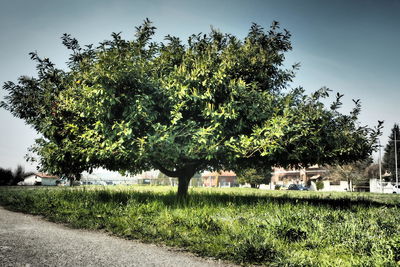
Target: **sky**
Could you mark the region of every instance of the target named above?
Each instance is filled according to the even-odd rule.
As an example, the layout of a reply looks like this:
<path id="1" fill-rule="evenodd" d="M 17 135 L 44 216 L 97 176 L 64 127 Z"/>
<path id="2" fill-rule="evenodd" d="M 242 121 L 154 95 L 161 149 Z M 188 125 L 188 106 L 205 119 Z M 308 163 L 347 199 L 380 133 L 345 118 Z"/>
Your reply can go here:
<path id="1" fill-rule="evenodd" d="M 380 141 L 385 146 L 394 123 L 399 123 L 400 77 L 400 0 L 345 0 L 327 1 L 321 0 L 280 0 L 270 1 L 252 0 L 242 1 L 238 0 L 168 1 L 154 0 L 136 1 L 70 0 L 66 1 L 56 0 L 0 0 L 0 83 L 15 81 L 20 75 L 36 76 L 35 65 L 29 58 L 28 53 L 36 50 L 40 56 L 49 58 L 58 68 L 67 69 L 65 63 L 68 57 L 68 51 L 63 46 L 60 38 L 63 33 L 69 33 L 83 44 L 97 44 L 106 39 L 110 39 L 111 32 L 122 32 L 122 36 L 128 39 L 133 38 L 135 27 L 141 24 L 145 18 L 149 18 L 157 28 L 155 40 L 160 42 L 168 33 L 186 40 L 189 35 L 200 32 L 208 33 L 211 26 L 225 32 L 244 38 L 253 21 L 267 29 L 274 19 L 292 33 L 293 50 L 286 55 L 286 66 L 299 62 L 301 66 L 291 87 L 302 86 L 310 93 L 324 86 L 344 94 L 342 113 L 348 113 L 352 108 L 352 99 L 361 99 L 362 109 L 359 122 L 363 125 L 376 126 L 378 120 L 384 120 L 384 131 Z M 1 133 L 0 138 L 0 167 L 15 169 L 18 164 L 25 166 L 26 170 L 34 170 L 36 166 L 26 162 L 24 158 L 28 148 L 39 136 L 21 120 L 13 117 L 7 110 L 0 109 Z M 0 99 L 4 98 L 5 92 L 1 88 Z"/>

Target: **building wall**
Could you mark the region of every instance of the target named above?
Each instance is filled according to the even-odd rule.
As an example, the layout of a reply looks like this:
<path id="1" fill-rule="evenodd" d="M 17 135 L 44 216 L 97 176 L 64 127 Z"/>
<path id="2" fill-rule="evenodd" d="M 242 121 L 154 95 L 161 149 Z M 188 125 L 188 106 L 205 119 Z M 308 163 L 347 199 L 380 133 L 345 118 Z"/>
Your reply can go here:
<path id="1" fill-rule="evenodd" d="M 36 176 L 37 175 L 33 175 L 26 177 L 24 180 L 24 185 L 35 185 L 36 182 L 41 182 L 41 178 Z"/>
<path id="2" fill-rule="evenodd" d="M 218 186 L 221 187 L 230 187 L 237 186 L 237 181 L 236 176 L 219 176 L 218 181 Z"/>
<path id="3" fill-rule="evenodd" d="M 326 174 L 326 170 L 317 166 L 313 166 L 309 168 L 295 169 L 286 169 L 278 167 L 274 167 L 271 179 L 272 184 L 286 184 L 284 185 L 293 184 L 304 184 L 311 179 L 311 180 L 316 177 L 320 177 L 323 178 Z"/>
<path id="4" fill-rule="evenodd" d="M 212 175 L 208 176 L 203 176 L 203 186 L 206 187 L 216 187 L 217 185 L 217 176 L 213 176 Z"/>
<path id="5" fill-rule="evenodd" d="M 382 182 L 382 186 L 379 179 L 370 179 L 370 192 L 379 193 L 388 193 L 392 194 L 395 190 L 395 187 L 389 182 Z"/>
<path id="6" fill-rule="evenodd" d="M 341 192 L 345 192 L 349 191 L 348 185 L 347 181 L 339 181 L 341 182 L 337 185 L 333 185 L 330 181 L 323 181 L 324 185 L 324 188 L 320 191 L 330 191 Z"/>
<path id="7" fill-rule="evenodd" d="M 56 186 L 56 183 L 57 179 L 53 178 L 42 178 L 42 185 L 45 186 Z"/>
<path id="8" fill-rule="evenodd" d="M 237 179 L 236 175 L 220 175 L 213 173 L 208 174 L 210 175 L 206 175 L 202 176 L 203 180 L 203 186 L 206 187 L 233 187 L 238 186 Z"/>

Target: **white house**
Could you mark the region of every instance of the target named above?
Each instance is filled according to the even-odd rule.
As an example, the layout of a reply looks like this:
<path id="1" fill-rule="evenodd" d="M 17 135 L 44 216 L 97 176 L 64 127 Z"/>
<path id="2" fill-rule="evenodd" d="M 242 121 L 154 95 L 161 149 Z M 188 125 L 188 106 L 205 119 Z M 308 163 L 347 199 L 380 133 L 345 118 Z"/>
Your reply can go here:
<path id="1" fill-rule="evenodd" d="M 40 177 L 35 174 L 31 174 L 33 175 L 27 176 L 28 177 L 24 178 L 24 181 L 19 183 L 21 185 L 25 185 L 30 186 L 38 184 L 41 184 L 42 180 Z"/>
<path id="2" fill-rule="evenodd" d="M 47 186 L 55 186 L 58 179 L 58 177 L 44 173 L 36 173 L 29 176 L 24 179 L 24 185 L 35 185 L 39 184 Z"/>
<path id="3" fill-rule="evenodd" d="M 380 183 L 380 179 L 370 179 L 370 192 L 379 193 L 388 193 L 393 194 L 391 193 L 396 193 L 397 191 L 394 185 L 390 182 L 382 182 L 382 184 Z"/>

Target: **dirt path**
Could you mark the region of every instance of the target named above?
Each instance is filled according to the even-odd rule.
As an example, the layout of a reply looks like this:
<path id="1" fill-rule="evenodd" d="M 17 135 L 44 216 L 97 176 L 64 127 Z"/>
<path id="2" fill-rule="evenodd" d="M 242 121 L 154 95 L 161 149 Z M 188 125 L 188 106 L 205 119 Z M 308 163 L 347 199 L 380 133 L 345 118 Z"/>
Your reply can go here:
<path id="1" fill-rule="evenodd" d="M 122 266 L 230 266 L 217 261 L 202 259 L 187 253 L 179 252 L 163 247 L 113 237 L 103 233 L 71 229 L 61 225 L 44 221 L 38 217 L 9 211 L 0 206 L 0 266 Z"/>

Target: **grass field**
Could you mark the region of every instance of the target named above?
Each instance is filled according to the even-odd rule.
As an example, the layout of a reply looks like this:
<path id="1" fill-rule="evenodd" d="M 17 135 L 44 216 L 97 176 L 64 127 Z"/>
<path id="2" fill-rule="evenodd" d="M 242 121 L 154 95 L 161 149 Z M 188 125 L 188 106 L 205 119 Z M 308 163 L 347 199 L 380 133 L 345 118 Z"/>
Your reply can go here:
<path id="1" fill-rule="evenodd" d="M 208 189 L 200 188 L 191 190 L 189 200 L 185 203 L 177 201 L 172 187 L 80 187 L 75 188 L 26 188 L 18 187 L 0 188 L 0 204 L 13 210 L 42 215 L 52 221 L 66 223 L 73 227 L 92 229 L 102 229 L 117 236 L 180 247 L 199 255 L 222 259 L 246 265 L 251 264 L 261 264 L 271 266 L 400 266 L 400 196 L 387 194 L 353 193 L 333 193 L 278 191 L 265 191 L 253 189 Z"/>

